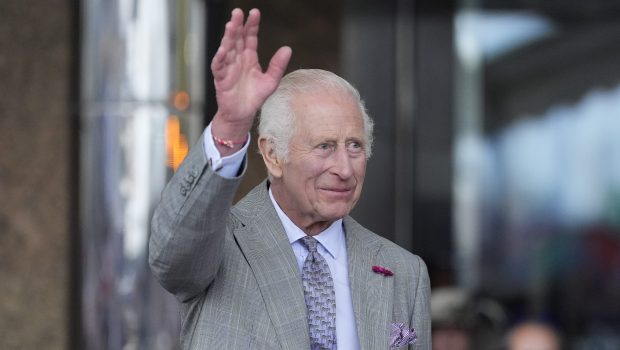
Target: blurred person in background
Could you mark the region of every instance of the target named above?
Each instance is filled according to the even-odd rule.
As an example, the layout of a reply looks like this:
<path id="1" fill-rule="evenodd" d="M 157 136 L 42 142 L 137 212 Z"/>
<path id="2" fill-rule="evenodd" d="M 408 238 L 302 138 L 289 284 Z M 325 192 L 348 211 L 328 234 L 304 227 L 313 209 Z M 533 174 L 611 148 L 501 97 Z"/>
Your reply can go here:
<path id="1" fill-rule="evenodd" d="M 502 336 L 502 330 L 505 324 L 506 316 L 504 311 L 500 304 L 493 300 L 487 298 L 477 297 L 458 287 L 442 287 L 434 290 L 431 299 L 432 337 L 432 350 L 495 350 L 501 346 Z"/>
<path id="2" fill-rule="evenodd" d="M 512 327 L 507 334 L 506 345 L 507 350 L 562 350 L 560 334 L 551 326 L 543 322 L 537 321 L 524 321 Z"/>
<path id="3" fill-rule="evenodd" d="M 434 291 L 431 300 L 432 330 L 432 350 L 471 350 L 474 323 L 475 321 L 470 309 L 470 300 L 468 295 L 460 289 L 452 288 L 443 288 Z"/>

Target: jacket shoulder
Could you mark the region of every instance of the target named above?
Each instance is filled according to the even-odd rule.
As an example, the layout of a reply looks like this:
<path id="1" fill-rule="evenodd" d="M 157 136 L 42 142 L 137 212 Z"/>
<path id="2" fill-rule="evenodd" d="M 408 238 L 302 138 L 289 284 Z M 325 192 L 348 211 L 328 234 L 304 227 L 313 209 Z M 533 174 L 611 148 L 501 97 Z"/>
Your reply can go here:
<path id="1" fill-rule="evenodd" d="M 366 228 L 349 216 L 345 220 L 345 229 L 356 235 L 358 239 L 366 242 L 371 246 L 377 246 L 382 261 L 389 266 L 397 266 L 401 268 L 409 269 L 413 275 L 418 275 L 422 271 L 426 274 L 426 266 L 422 258 L 388 239 Z"/>

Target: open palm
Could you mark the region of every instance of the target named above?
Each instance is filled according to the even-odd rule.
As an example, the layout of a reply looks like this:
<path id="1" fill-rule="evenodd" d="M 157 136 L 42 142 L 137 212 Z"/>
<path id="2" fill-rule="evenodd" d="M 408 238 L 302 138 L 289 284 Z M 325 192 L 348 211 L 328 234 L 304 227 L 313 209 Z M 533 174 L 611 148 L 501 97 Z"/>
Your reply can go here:
<path id="1" fill-rule="evenodd" d="M 243 13 L 239 8 L 232 11 L 231 20 L 226 24 L 225 32 L 219 48 L 212 61 L 211 68 L 213 73 L 218 107 L 217 117 L 223 122 L 238 126 L 240 133 L 249 131 L 253 122 L 254 117 L 264 102 L 276 89 L 285 71 L 291 56 L 291 49 L 287 47 L 282 47 L 275 53 L 270 62 L 267 70 L 263 72 L 259 62 L 257 53 L 260 12 L 256 9 L 250 10 L 245 26 Z"/>

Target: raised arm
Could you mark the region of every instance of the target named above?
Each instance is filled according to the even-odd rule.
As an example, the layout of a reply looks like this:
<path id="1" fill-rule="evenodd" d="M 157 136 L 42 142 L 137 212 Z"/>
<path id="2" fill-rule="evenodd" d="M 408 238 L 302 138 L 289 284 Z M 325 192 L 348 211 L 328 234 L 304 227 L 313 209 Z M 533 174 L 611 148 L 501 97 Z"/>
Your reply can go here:
<path id="1" fill-rule="evenodd" d="M 217 145 L 222 157 L 231 154 L 242 148 L 239 140 L 244 140 L 252 126 L 256 114 L 266 100 L 275 90 L 286 69 L 292 53 L 289 47 L 281 47 L 272 57 L 267 69 L 264 73 L 259 63 L 257 53 L 260 13 L 258 9 L 253 9 L 249 12 L 247 20 L 244 25 L 244 13 L 239 9 L 234 9 L 230 21 L 226 24 L 225 31 L 219 48 L 212 61 L 211 68 L 213 73 L 218 109 L 212 123 L 212 134 L 219 139 L 233 141 L 235 147 L 231 148 Z"/>
<path id="2" fill-rule="evenodd" d="M 239 178 L 230 179 L 216 174 L 210 166 L 200 140 L 197 147 L 193 147 L 162 193 L 162 199 L 154 212 L 149 247 L 149 263 L 154 274 L 163 286 L 183 302 L 190 300 L 204 291 L 217 275 L 223 257 L 228 218 L 234 194 L 240 182 Z M 276 89 L 291 56 L 291 50 L 287 47 L 280 48 L 274 55 L 266 72 L 261 69 L 256 51 L 260 16 L 259 10 L 251 10 L 245 25 L 242 10 L 235 9 L 225 31 L 221 45 L 213 59 L 212 66 L 215 82 L 218 110 L 211 125 L 213 136 L 223 140 L 242 140 L 246 138 L 258 110 L 270 94 Z M 241 145 L 231 148 L 216 144 L 221 155 L 225 156 L 239 149 Z"/>

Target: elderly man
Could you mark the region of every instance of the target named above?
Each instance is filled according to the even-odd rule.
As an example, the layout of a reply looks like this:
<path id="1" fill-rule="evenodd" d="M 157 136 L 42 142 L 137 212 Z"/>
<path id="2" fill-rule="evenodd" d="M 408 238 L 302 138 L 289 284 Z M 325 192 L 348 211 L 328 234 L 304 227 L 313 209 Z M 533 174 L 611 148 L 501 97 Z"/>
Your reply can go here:
<path id="1" fill-rule="evenodd" d="M 355 88 L 335 74 L 320 70 L 298 70 L 282 78 L 291 55 L 291 48 L 283 47 L 276 52 L 264 74 L 259 65 L 256 52 L 260 13 L 255 9 L 250 11 L 246 23 L 242 11 L 235 8 L 211 67 L 214 75 L 218 110 L 211 123 L 167 186 L 153 217 L 149 259 L 152 271 L 166 289 L 175 295 L 181 303 L 183 316 L 181 340 L 183 349 L 384 349 L 392 348 L 430 349 L 429 280 L 425 265 L 420 258 L 362 227 L 348 215 L 360 196 L 372 140 L 372 123 Z M 268 178 L 233 207 L 232 200 L 247 165 L 245 156 L 255 115 L 261 107 L 258 145 L 268 172 Z"/>

